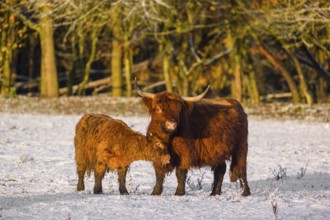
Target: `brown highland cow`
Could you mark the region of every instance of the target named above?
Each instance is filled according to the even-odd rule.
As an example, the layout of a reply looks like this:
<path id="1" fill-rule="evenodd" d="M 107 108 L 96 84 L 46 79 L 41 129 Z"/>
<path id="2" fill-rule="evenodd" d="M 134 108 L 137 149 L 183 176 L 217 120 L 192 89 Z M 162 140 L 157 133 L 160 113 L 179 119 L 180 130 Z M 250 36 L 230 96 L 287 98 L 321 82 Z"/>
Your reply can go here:
<path id="1" fill-rule="evenodd" d="M 77 173 L 79 178 L 77 186 L 78 191 L 84 190 L 84 177 L 86 170 L 89 177 L 92 170 L 94 171 L 95 180 L 94 191 L 95 194 L 102 193 L 102 180 L 106 171 L 110 169 L 111 171 L 118 170 L 119 190 L 120 194 L 128 194 L 126 186 L 126 176 L 129 164 L 137 160 L 146 160 L 153 161 L 156 167 L 161 167 L 169 163 L 170 158 L 166 147 L 158 138 L 154 137 L 147 138 L 146 136 L 134 131 L 126 125 L 123 121 L 114 119 L 106 115 L 98 114 L 85 114 L 80 120 L 76 126 L 76 132 L 74 140 L 75 146 L 75 159 L 77 167 Z"/>
<path id="2" fill-rule="evenodd" d="M 232 99 L 224 99 L 214 100 L 202 99 L 208 91 L 209 86 L 203 93 L 195 97 L 181 97 L 173 93 L 166 92 L 155 94 L 147 93 L 137 88 L 138 93 L 143 97 L 143 102 L 147 107 L 151 116 L 151 120 L 147 130 L 147 136 L 157 136 L 168 146 L 171 158 L 171 162 L 167 169 L 155 167 L 157 181 L 152 193 L 154 195 L 158 195 L 162 193 L 165 174 L 175 168 L 178 184 L 175 195 L 185 195 L 185 183 L 188 170 L 192 167 L 199 168 L 203 166 L 210 166 L 214 173 L 214 181 L 211 195 L 220 195 L 224 175 L 226 171 L 226 160 L 231 160 L 230 173 L 230 178 L 232 182 L 240 181 L 240 185 L 243 190 L 242 196 L 246 196 L 250 195 L 250 191 L 247 180 L 246 168 L 246 164 L 248 149 L 248 125 L 247 116 L 239 102 Z"/>

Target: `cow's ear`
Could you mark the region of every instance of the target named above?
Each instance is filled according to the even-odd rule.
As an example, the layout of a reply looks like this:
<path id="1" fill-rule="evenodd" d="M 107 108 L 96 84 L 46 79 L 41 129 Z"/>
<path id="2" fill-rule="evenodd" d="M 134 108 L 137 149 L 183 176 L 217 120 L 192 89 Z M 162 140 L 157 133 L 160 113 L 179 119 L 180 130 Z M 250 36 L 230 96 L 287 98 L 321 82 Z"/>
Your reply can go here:
<path id="1" fill-rule="evenodd" d="M 142 100 L 143 104 L 148 108 L 149 112 L 151 112 L 152 106 L 152 99 L 151 98 L 143 97 Z"/>

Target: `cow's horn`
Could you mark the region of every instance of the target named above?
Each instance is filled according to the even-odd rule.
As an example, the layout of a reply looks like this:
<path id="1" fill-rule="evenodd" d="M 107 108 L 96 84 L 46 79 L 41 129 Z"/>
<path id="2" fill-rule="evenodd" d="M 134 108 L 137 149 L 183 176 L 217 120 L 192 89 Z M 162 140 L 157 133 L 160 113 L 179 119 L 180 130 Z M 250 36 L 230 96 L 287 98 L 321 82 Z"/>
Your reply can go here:
<path id="1" fill-rule="evenodd" d="M 196 96 L 192 97 L 181 97 L 184 101 L 193 102 L 199 101 L 201 99 L 205 96 L 210 88 L 210 85 L 208 85 L 204 92 Z"/>
<path id="2" fill-rule="evenodd" d="M 137 84 L 137 80 L 135 76 L 135 88 L 137 92 L 140 96 L 153 99 L 155 95 L 155 94 L 150 93 L 146 92 L 145 92 L 138 87 Z"/>

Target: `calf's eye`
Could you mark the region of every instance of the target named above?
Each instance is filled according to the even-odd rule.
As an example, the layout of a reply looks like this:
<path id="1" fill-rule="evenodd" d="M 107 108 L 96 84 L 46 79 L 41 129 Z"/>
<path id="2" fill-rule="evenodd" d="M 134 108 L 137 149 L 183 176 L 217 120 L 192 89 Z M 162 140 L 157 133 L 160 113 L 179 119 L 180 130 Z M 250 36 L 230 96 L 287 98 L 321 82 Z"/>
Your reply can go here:
<path id="1" fill-rule="evenodd" d="M 158 142 L 157 141 L 156 146 L 157 148 L 164 149 L 164 148 L 163 144 L 162 144 Z"/>

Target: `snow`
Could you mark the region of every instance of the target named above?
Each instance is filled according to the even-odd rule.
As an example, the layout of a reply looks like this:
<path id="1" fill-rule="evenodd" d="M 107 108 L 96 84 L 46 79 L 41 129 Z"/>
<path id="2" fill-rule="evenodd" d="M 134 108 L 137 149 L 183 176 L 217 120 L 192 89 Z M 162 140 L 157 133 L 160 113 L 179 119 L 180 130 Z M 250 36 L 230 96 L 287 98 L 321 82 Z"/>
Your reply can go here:
<path id="1" fill-rule="evenodd" d="M 103 195 L 93 195 L 94 177 L 86 178 L 86 188 L 84 192 L 76 193 L 77 178 L 75 169 L 73 140 L 75 126 L 81 116 L 55 115 L 9 114 L 0 113 L 0 219 L 168 219 L 275 219 L 275 212 L 278 219 L 330 219 L 330 124 L 301 121 L 258 120 L 250 117 L 249 127 L 248 179 L 252 195 L 248 197 L 242 197 L 237 183 L 230 183 L 227 169 L 224 181 L 222 195 L 210 197 L 213 175 L 208 167 L 190 170 L 186 186 L 187 194 L 181 197 L 174 196 L 176 185 L 175 172 L 166 177 L 163 194 L 159 196 L 150 196 L 155 180 L 154 172 L 150 162 L 140 161 L 132 163 L 127 179 L 127 185 L 130 195 L 122 197 L 119 193 L 116 173 L 107 173 L 103 181 Z M 119 117 L 135 130 L 145 133 L 149 119 L 145 117 Z"/>

